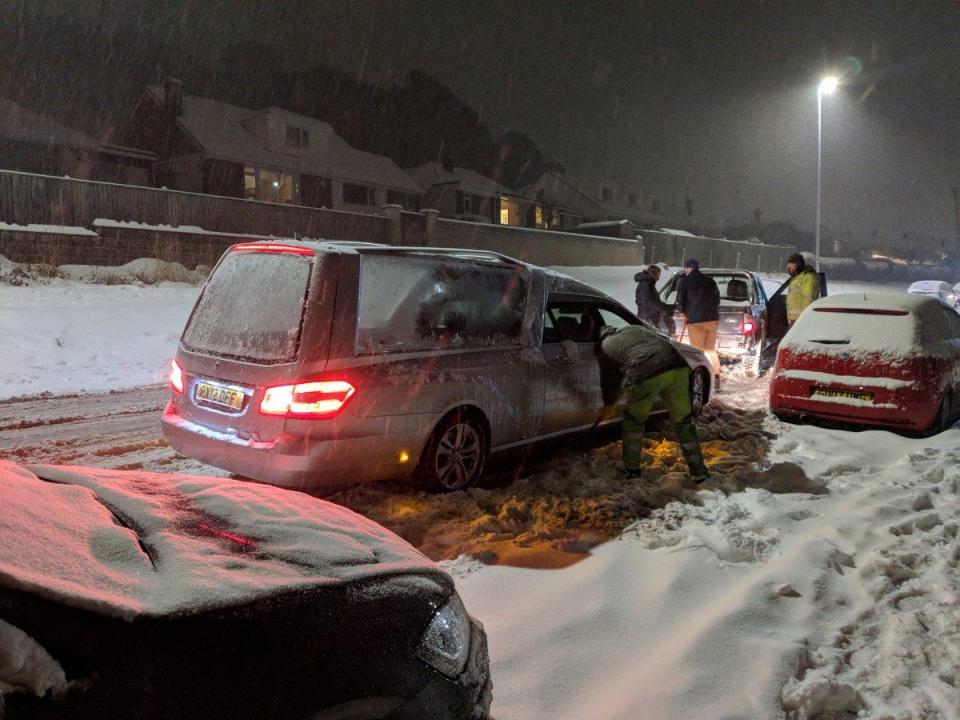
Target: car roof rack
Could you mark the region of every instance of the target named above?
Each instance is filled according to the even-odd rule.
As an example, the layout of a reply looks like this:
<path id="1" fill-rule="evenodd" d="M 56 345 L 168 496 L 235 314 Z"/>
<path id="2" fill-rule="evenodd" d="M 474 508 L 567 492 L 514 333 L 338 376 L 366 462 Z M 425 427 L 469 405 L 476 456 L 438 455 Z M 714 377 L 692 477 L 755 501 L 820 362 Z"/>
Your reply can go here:
<path id="1" fill-rule="evenodd" d="M 462 259 L 475 259 L 496 260 L 508 264 L 519 266 L 527 266 L 525 262 L 504 254 L 491 251 L 465 248 L 451 248 L 420 246 L 393 246 L 368 243 L 341 243 L 333 241 L 337 244 L 349 245 L 366 253 L 402 254 L 404 253 L 445 255 Z"/>

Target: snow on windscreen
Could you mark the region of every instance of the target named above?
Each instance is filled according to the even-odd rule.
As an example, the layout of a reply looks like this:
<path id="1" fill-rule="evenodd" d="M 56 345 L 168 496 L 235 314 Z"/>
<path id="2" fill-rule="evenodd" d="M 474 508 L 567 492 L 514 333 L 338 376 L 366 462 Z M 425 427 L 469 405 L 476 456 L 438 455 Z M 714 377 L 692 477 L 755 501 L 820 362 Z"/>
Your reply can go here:
<path id="1" fill-rule="evenodd" d="M 303 315 L 313 258 L 281 253 L 233 252 L 224 259 L 207 282 L 182 338 L 183 345 L 188 350 L 247 360 L 272 363 L 288 362 L 297 358 Z"/>
<path id="2" fill-rule="evenodd" d="M 499 344 L 518 342 L 522 331 L 527 288 L 524 268 L 454 260 L 449 258 L 365 255 L 361 259 L 361 282 L 357 345 L 359 355 L 450 348 L 488 347 Z"/>
<path id="3" fill-rule="evenodd" d="M 325 586 L 374 577 L 414 575 L 429 577 L 448 587 L 451 581 L 430 561 L 387 529 L 340 506 L 283 489 L 218 478 L 73 467 L 22 467 L 0 460 L 0 583 L 51 598 L 63 603 L 129 619 L 141 615 L 161 615 L 227 607 L 296 588 Z"/>

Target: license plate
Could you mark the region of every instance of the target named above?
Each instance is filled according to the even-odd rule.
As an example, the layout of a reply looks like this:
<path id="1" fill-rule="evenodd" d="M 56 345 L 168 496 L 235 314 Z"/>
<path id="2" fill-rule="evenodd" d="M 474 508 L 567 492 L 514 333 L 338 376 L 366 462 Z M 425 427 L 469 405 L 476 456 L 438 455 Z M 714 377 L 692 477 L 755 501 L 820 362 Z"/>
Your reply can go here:
<path id="1" fill-rule="evenodd" d="M 197 384 L 195 392 L 195 399 L 200 402 L 207 403 L 235 410 L 242 410 L 244 399 L 244 393 L 236 389 L 208 382 L 201 382 Z"/>
<path id="2" fill-rule="evenodd" d="M 866 402 L 871 402 L 875 395 L 871 392 L 825 388 L 815 388 L 812 393 L 813 397 L 854 399 Z"/>

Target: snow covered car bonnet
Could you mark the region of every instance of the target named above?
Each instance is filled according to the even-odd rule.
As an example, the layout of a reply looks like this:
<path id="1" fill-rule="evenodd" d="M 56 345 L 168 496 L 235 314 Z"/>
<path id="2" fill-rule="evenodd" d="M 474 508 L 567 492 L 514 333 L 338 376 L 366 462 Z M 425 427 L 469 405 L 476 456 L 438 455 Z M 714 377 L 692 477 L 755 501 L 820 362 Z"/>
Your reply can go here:
<path id="1" fill-rule="evenodd" d="M 325 586 L 376 577 L 425 576 L 450 589 L 453 581 L 417 550 L 383 527 L 340 506 L 296 492 L 229 479 L 75 467 L 23 466 L 0 460 L 0 584 L 41 595 L 67 604 L 123 618 L 188 613 L 233 606 L 293 589 Z"/>

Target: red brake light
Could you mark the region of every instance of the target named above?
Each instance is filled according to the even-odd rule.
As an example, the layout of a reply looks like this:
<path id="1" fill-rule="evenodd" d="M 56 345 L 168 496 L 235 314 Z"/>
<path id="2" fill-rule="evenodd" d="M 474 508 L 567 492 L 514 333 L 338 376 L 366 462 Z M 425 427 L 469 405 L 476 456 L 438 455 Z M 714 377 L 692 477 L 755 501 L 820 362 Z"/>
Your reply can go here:
<path id="1" fill-rule="evenodd" d="M 300 418 L 314 418 L 331 417 L 337 414 L 354 394 L 356 389 L 349 383 L 341 380 L 333 381 L 315 381 L 267 388 L 259 408 L 260 414 L 267 415 Z"/>
<path id="2" fill-rule="evenodd" d="M 304 256 L 313 256 L 316 254 L 314 250 L 306 246 L 282 244 L 278 243 L 243 243 L 232 246 L 231 252 L 254 252 L 263 253 L 294 254 Z"/>
<path id="3" fill-rule="evenodd" d="M 169 379 L 170 386 L 175 393 L 182 394 L 184 389 L 183 380 L 183 372 L 175 358 L 171 362 L 171 371 Z"/>
<path id="4" fill-rule="evenodd" d="M 753 318 L 748 316 L 749 317 L 745 317 L 742 323 L 742 334 L 745 336 L 752 336 L 755 330 L 755 324 Z"/>

